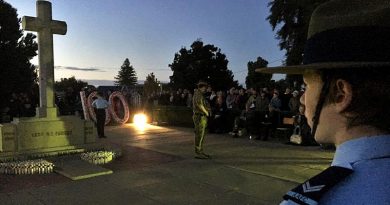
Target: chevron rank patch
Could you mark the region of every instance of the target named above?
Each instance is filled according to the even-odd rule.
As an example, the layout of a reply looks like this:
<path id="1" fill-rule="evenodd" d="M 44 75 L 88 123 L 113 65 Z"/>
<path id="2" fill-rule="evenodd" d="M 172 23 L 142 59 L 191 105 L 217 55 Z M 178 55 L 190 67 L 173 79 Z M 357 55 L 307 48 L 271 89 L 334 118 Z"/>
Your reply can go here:
<path id="1" fill-rule="evenodd" d="M 287 193 L 283 196 L 284 200 L 290 200 L 296 203 L 304 205 L 316 205 L 324 194 L 331 188 L 343 180 L 353 172 L 353 170 L 347 168 L 335 166 L 331 166 L 319 174 L 313 177 L 302 184 L 299 185 Z"/>

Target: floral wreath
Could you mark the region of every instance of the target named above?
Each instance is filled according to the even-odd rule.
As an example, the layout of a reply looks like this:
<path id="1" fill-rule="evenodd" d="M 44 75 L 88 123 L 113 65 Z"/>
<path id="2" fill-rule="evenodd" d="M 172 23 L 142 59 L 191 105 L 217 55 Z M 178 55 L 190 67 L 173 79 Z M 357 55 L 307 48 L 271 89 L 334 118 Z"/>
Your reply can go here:
<path id="1" fill-rule="evenodd" d="M 112 118 L 116 123 L 123 124 L 127 122 L 129 118 L 129 109 L 128 104 L 126 100 L 122 94 L 118 91 L 116 91 L 112 93 L 109 98 L 110 106 L 109 104 L 109 109 L 112 116 Z M 114 99 L 114 98 L 118 98 L 122 104 L 122 106 L 124 109 L 124 114 L 123 118 L 120 118 L 117 114 L 115 110 Z"/>

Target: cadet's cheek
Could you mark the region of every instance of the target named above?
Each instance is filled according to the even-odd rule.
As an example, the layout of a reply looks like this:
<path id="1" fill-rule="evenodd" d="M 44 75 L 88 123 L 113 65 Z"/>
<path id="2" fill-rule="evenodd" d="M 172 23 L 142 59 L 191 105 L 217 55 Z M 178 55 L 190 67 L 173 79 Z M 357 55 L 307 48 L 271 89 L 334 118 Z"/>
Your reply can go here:
<path id="1" fill-rule="evenodd" d="M 300 98 L 300 103 L 303 105 L 305 105 L 305 91 Z"/>

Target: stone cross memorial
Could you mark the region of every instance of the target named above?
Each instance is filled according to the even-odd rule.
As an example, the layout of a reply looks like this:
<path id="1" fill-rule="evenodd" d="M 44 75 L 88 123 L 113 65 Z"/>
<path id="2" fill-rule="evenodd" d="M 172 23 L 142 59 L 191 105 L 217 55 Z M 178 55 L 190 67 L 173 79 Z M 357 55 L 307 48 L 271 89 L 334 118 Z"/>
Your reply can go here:
<path id="1" fill-rule="evenodd" d="M 5 157 L 34 154 L 47 153 L 57 153 L 72 152 L 94 144 L 96 137 L 94 126 L 92 121 L 84 120 L 77 116 L 58 116 L 54 98 L 54 69 L 53 46 L 53 34 L 58 34 L 65 35 L 67 30 L 67 26 L 65 22 L 61 21 L 52 20 L 52 10 L 50 1 L 38 0 L 36 3 L 37 17 L 24 16 L 22 20 L 22 25 L 25 30 L 38 32 L 39 77 L 40 106 L 37 110 L 37 117 L 29 117 L 16 118 L 10 123 L 0 124 L 0 160 Z"/>
<path id="2" fill-rule="evenodd" d="M 56 117 L 57 111 L 54 105 L 54 67 L 53 44 L 53 34 L 58 34 L 65 35 L 67 31 L 67 27 L 66 22 L 60 21 L 52 20 L 52 10 L 51 3 L 47 1 L 36 1 L 36 7 L 37 17 L 24 16 L 22 20 L 22 25 L 24 30 L 31 31 L 36 31 L 38 34 L 38 44 L 39 66 L 39 80 L 40 106 L 37 110 L 37 117 Z"/>

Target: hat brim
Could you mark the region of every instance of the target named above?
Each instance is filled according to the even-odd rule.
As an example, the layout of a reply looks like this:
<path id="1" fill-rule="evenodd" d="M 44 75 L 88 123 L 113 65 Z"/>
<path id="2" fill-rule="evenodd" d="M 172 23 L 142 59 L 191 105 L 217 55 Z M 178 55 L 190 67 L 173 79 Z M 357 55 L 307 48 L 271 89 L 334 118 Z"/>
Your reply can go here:
<path id="1" fill-rule="evenodd" d="M 390 67 L 390 62 L 334 62 L 330 63 L 316 63 L 305 65 L 288 66 L 270 67 L 258 68 L 255 70 L 256 72 L 272 74 L 276 73 L 285 74 L 304 74 L 306 71 L 311 70 L 324 70 L 333 69 L 354 68 L 361 68 Z"/>

